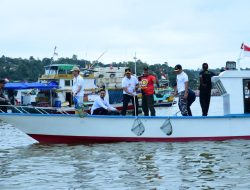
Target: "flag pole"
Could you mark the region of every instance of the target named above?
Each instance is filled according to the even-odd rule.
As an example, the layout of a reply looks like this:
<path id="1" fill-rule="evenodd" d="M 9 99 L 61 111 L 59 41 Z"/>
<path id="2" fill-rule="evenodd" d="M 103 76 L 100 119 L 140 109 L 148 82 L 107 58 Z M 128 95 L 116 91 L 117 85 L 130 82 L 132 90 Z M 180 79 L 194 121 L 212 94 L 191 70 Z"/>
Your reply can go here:
<path id="1" fill-rule="evenodd" d="M 242 58 L 242 54 L 244 47 L 244 41 L 241 46 L 241 50 L 239 56 L 237 60 L 237 67 L 239 71 L 240 69 L 240 61 Z"/>

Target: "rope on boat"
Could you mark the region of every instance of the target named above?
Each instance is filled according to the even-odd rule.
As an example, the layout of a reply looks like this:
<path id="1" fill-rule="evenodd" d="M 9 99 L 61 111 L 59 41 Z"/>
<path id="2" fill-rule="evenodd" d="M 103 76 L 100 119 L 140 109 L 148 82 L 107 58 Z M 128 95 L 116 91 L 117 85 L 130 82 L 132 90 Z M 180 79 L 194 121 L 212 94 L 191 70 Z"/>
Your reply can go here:
<path id="1" fill-rule="evenodd" d="M 137 135 L 138 136 L 140 136 L 144 133 L 145 129 L 145 128 L 142 122 L 139 118 L 136 118 L 134 121 L 133 125 L 131 129 L 131 131 Z"/>
<path id="2" fill-rule="evenodd" d="M 170 118 L 166 120 L 165 120 L 161 127 L 160 128 L 163 132 L 165 134 L 168 136 L 172 135 L 173 131 L 172 126 L 170 119 Z"/>

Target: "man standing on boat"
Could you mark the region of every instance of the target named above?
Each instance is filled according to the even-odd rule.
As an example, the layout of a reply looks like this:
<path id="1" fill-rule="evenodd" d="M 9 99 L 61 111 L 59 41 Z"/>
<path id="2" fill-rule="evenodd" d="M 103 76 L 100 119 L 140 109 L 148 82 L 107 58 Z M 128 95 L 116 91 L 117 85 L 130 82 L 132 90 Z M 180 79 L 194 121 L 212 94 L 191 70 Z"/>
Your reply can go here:
<path id="1" fill-rule="evenodd" d="M 149 116 L 149 111 L 150 109 L 151 116 L 155 116 L 154 99 L 154 85 L 157 84 L 158 86 L 158 81 L 154 75 L 150 74 L 149 73 L 149 68 L 147 67 L 144 68 L 144 72 L 143 74 L 140 78 L 140 82 L 142 94 L 142 108 L 145 116 Z"/>
<path id="2" fill-rule="evenodd" d="M 177 83 L 177 92 L 175 92 L 176 95 L 178 91 L 179 99 L 178 105 L 182 115 L 184 116 L 188 116 L 189 115 L 188 112 L 188 78 L 187 74 L 182 70 L 182 66 L 179 64 L 175 66 L 174 70 L 177 75 L 176 81 Z"/>
<path id="3" fill-rule="evenodd" d="M 75 65 L 71 71 L 73 72 L 73 85 L 72 90 L 73 98 L 75 106 L 75 108 L 80 107 L 82 107 L 83 103 L 84 93 L 84 89 L 83 84 L 84 86 L 84 81 L 82 77 L 81 75 L 80 77 L 80 71 L 79 67 L 76 66 Z"/>
<path id="4" fill-rule="evenodd" d="M 188 87 L 188 91 L 187 106 L 188 116 L 192 116 L 191 106 L 194 101 L 195 101 L 196 97 L 195 92 L 189 88 Z M 176 81 L 173 85 L 174 90 L 177 91 L 177 84 Z"/>
<path id="5" fill-rule="evenodd" d="M 138 78 L 132 75 L 131 76 L 131 72 L 130 68 L 126 68 L 128 69 L 125 69 L 125 76 L 122 80 L 123 96 L 123 107 L 121 113 L 124 117 L 126 114 L 128 105 L 131 100 L 134 107 L 134 110 L 133 115 L 138 115 L 138 106 L 139 106 L 138 102 L 138 98 L 136 92 L 139 86 Z"/>
<path id="6" fill-rule="evenodd" d="M 9 81 L 6 79 L 1 79 L 0 82 L 0 105 L 4 105 L 2 106 L 0 106 L 0 113 L 1 111 L 4 112 L 8 113 L 7 112 L 7 105 L 11 105 L 11 104 L 9 100 L 4 94 L 4 88 L 5 84 Z"/>
<path id="7" fill-rule="evenodd" d="M 208 65 L 207 63 L 203 63 L 202 68 L 203 69 L 200 73 L 199 76 L 200 80 L 200 84 L 199 88 L 200 92 L 199 99 L 200 97 L 200 103 L 202 111 L 202 116 L 207 116 L 209 108 L 211 96 L 211 92 L 212 86 L 211 79 L 215 74 L 212 72 L 208 70 Z"/>

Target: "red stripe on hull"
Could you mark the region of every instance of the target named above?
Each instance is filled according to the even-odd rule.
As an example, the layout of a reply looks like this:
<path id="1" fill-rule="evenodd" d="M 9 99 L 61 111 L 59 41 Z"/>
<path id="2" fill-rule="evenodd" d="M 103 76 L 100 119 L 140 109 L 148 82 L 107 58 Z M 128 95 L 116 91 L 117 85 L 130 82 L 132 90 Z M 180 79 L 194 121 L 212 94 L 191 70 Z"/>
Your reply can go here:
<path id="1" fill-rule="evenodd" d="M 143 137 L 139 138 L 135 137 L 109 137 L 79 136 L 65 136 L 49 135 L 45 135 L 27 134 L 39 142 L 42 143 L 56 144 L 57 143 L 70 144 L 74 144 L 95 143 L 105 143 L 126 142 L 180 142 L 201 141 L 219 141 L 241 139 L 250 140 L 250 136 L 234 136 L 214 137 L 190 137 L 162 138 L 149 138 Z"/>

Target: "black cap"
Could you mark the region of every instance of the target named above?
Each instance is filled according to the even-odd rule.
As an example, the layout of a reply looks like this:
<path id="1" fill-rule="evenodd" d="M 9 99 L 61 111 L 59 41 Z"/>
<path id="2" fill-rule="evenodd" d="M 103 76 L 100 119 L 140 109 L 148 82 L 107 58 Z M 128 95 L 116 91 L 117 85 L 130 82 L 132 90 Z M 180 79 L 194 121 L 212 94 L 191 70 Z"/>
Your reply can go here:
<path id="1" fill-rule="evenodd" d="M 145 65 L 144 70 L 149 70 L 148 66 L 146 66 Z"/>
<path id="2" fill-rule="evenodd" d="M 177 71 L 182 70 L 182 66 L 179 64 L 178 64 L 174 67 L 174 71 Z"/>
<path id="3" fill-rule="evenodd" d="M 125 73 L 131 73 L 131 69 L 130 68 L 126 68 L 125 71 Z"/>

